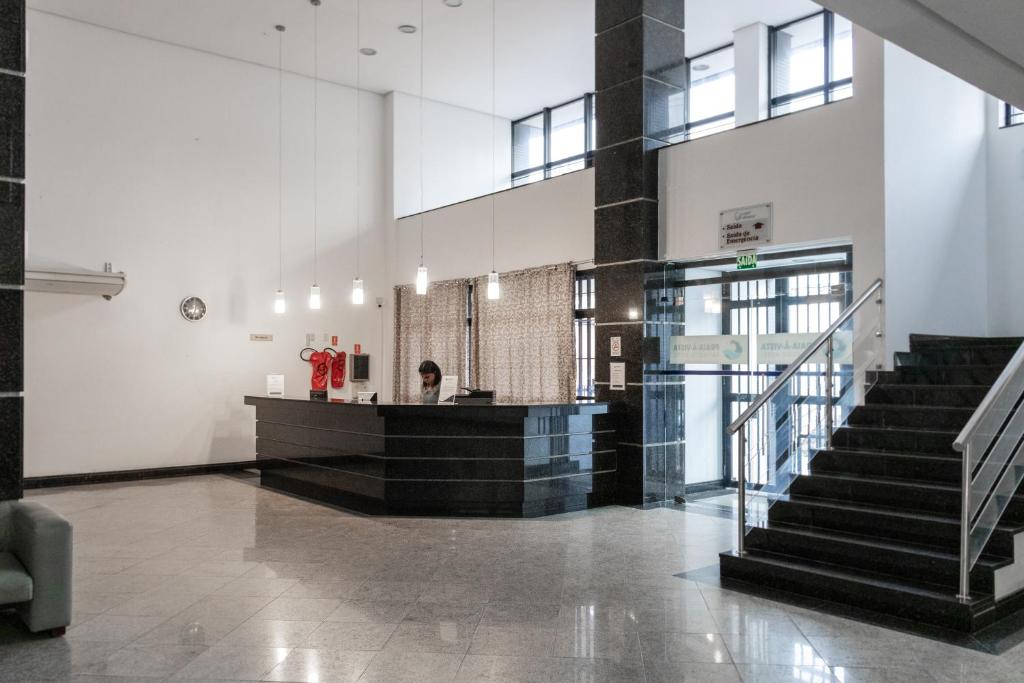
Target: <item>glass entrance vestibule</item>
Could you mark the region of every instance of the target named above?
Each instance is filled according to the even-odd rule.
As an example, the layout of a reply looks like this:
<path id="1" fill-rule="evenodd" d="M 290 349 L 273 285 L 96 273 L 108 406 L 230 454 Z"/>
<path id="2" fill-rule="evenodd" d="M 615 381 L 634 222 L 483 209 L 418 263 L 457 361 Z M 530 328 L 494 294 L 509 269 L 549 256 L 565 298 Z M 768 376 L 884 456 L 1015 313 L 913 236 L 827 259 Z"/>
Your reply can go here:
<path id="1" fill-rule="evenodd" d="M 852 250 L 848 245 L 757 254 L 756 268 L 733 257 L 667 264 L 647 277 L 646 294 L 644 364 L 645 464 L 644 491 L 647 502 L 685 498 L 736 487 L 738 443 L 725 429 L 800 353 L 834 322 L 853 299 Z M 752 440 L 787 440 L 784 451 L 808 456 L 822 446 L 827 376 L 834 380 L 833 396 L 852 380 L 852 334 L 837 335 L 834 372 L 825 373 L 825 364 L 804 366 L 790 388 L 785 431 L 777 425 L 751 423 Z M 773 463 L 764 457 L 746 474 L 750 483 L 766 482 L 773 477 Z M 791 466 L 803 470 L 807 460 L 797 456 Z"/>

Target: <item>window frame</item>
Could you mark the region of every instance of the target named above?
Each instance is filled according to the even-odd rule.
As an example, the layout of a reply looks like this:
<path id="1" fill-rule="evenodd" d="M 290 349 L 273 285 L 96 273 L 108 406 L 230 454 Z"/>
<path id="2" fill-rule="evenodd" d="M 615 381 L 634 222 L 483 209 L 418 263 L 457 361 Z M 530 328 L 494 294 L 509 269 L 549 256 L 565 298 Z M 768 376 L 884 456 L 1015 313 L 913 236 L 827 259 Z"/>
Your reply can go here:
<path id="1" fill-rule="evenodd" d="M 594 383 L 596 371 L 596 349 L 592 357 L 590 350 L 596 337 L 596 270 L 578 270 L 575 275 L 573 311 L 574 315 L 575 349 L 575 362 L 577 371 L 576 386 L 576 401 L 594 401 L 596 397 L 596 387 Z M 589 375 L 589 396 L 584 388 L 582 392 L 584 375 Z M 594 303 L 594 306 L 580 305 L 581 300 L 586 297 L 586 304 Z M 587 362 L 587 372 L 584 373 L 584 362 Z M 586 335 L 581 333 L 584 328 L 588 331 Z"/>
<path id="2" fill-rule="evenodd" d="M 1010 102 L 1000 101 L 1001 108 L 1000 123 L 999 128 L 1008 128 L 1016 126 L 1024 125 L 1024 109 L 1020 109 L 1009 103 Z M 1014 121 L 1015 118 L 1019 120 Z"/>
<path id="3" fill-rule="evenodd" d="M 768 92 L 769 96 L 768 119 L 776 118 L 797 112 L 775 112 L 777 108 L 819 93 L 823 94 L 822 106 L 837 101 L 833 99 L 835 92 L 841 88 L 853 85 L 854 76 L 836 80 L 832 80 L 833 51 L 835 23 L 835 15 L 831 10 L 824 9 L 808 15 L 769 28 L 768 51 Z M 823 61 L 824 77 L 822 85 L 783 95 L 776 95 L 774 89 L 776 84 L 774 75 L 777 51 L 777 37 L 779 32 L 798 23 L 804 22 L 820 16 L 823 22 L 823 47 L 824 57 Z"/>
<path id="4" fill-rule="evenodd" d="M 584 169 L 592 167 L 594 152 L 593 138 L 594 118 L 594 92 L 584 93 L 584 95 L 532 113 L 511 122 L 510 133 L 512 142 L 511 151 L 511 171 L 510 183 L 513 188 L 554 177 L 552 171 L 575 162 L 584 161 Z M 584 107 L 584 152 L 560 159 L 551 159 L 552 111 L 582 100 Z M 515 126 L 539 115 L 543 115 L 543 133 L 544 161 L 542 165 L 516 171 L 515 166 Z M 543 171 L 543 178 L 526 182 L 518 182 Z"/>
<path id="5" fill-rule="evenodd" d="M 685 59 L 684 121 L 681 131 L 678 127 L 670 129 L 669 134 L 683 133 L 683 141 L 691 140 L 691 131 L 697 127 L 711 124 L 731 118 L 736 118 L 735 101 L 733 111 L 694 121 L 690 121 L 691 88 L 691 64 L 693 60 L 702 59 L 716 53 L 730 48 L 734 50 L 733 71 L 735 75 L 735 43 L 731 42 Z"/>

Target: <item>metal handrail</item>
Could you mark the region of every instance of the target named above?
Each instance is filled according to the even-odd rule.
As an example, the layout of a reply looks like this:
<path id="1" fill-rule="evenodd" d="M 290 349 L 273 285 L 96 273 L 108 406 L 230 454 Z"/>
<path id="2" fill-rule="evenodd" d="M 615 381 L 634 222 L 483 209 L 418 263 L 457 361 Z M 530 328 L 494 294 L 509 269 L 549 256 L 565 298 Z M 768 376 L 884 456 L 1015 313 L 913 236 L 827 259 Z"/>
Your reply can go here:
<path id="1" fill-rule="evenodd" d="M 995 382 L 954 442 L 953 447 L 959 452 L 963 452 L 967 444 L 978 428 L 982 421 L 991 410 L 993 406 L 1005 390 L 1010 381 L 1024 366 L 1024 344 L 1022 344 Z"/>
<path id="2" fill-rule="evenodd" d="M 953 443 L 954 450 L 963 454 L 961 476 L 962 496 L 959 562 L 959 586 L 958 599 L 964 603 L 970 601 L 970 572 L 974 564 L 970 557 L 970 539 L 973 528 L 971 521 L 972 487 L 974 476 L 971 460 L 971 442 L 980 426 L 994 409 L 1012 381 L 1019 373 L 1024 372 L 1024 345 L 1022 343 Z M 989 489 L 982 495 L 982 501 L 998 488 L 1002 478 L 996 478 Z"/>
<path id="3" fill-rule="evenodd" d="M 874 294 L 883 288 L 883 279 L 876 279 L 868 289 L 840 314 L 836 321 L 799 355 L 797 359 L 762 392 L 739 417 L 726 428 L 729 435 L 738 434 L 737 476 L 738 496 L 737 515 L 738 529 L 737 552 L 742 555 L 744 551 L 746 518 L 746 462 L 746 432 L 743 428 L 753 415 L 784 387 L 787 383 L 799 370 L 822 346 L 826 346 L 826 366 L 827 382 L 825 414 L 826 447 L 831 449 L 833 430 L 831 371 L 834 359 L 833 336 Z M 882 305 L 882 299 L 880 294 L 876 301 L 878 305 Z"/>
<path id="4" fill-rule="evenodd" d="M 769 400 L 785 386 L 792 377 L 839 329 L 844 324 L 869 300 L 873 294 L 883 287 L 883 279 L 877 279 L 859 298 L 842 312 L 835 322 L 801 353 L 799 357 L 760 394 L 737 419 L 727 427 L 727 431 L 730 435 L 734 434 Z"/>

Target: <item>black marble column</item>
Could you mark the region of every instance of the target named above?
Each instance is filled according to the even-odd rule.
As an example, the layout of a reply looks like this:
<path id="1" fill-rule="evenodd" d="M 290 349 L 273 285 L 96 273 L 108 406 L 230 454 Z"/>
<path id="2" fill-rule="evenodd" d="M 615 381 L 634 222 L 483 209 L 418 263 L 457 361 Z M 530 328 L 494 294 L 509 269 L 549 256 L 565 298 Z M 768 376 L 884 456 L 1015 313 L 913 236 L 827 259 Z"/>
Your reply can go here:
<path id="1" fill-rule="evenodd" d="M 618 501 L 624 505 L 664 500 L 683 493 L 667 485 L 669 472 L 681 471 L 681 449 L 674 449 L 670 463 L 656 426 L 663 421 L 653 413 L 646 418 L 643 372 L 645 278 L 650 272 L 659 270 L 658 149 L 666 145 L 665 132 L 671 128 L 670 105 L 681 106 L 685 85 L 684 0 L 596 0 L 596 85 L 597 149 L 595 155 L 595 232 L 597 355 L 597 399 L 612 404 L 619 432 L 618 457 Z M 625 362 L 627 387 L 623 390 L 610 390 L 610 362 Z M 621 338 L 621 357 L 610 358 L 611 338 Z"/>
<path id="2" fill-rule="evenodd" d="M 23 448 L 23 316 L 24 250 L 25 104 L 25 0 L 4 0 L 0 5 L 0 500 L 20 498 L 22 494 Z"/>

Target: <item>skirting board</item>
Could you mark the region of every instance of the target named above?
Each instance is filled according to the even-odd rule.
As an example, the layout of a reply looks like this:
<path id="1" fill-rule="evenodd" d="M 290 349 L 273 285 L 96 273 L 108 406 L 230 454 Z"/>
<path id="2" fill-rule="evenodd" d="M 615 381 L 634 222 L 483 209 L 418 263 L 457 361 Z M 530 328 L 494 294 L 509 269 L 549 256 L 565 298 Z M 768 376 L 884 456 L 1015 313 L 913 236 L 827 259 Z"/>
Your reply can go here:
<path id="1" fill-rule="evenodd" d="M 257 460 L 239 462 L 129 470 L 32 477 L 24 478 L 24 489 L 34 489 L 104 483 L 133 481 L 162 478 L 203 475 L 234 471 L 260 467 Z"/>

